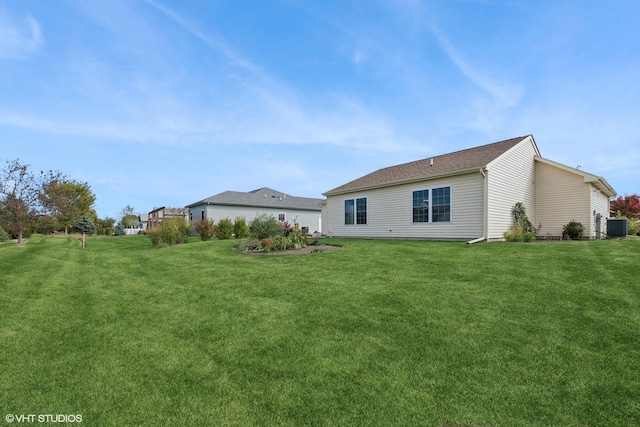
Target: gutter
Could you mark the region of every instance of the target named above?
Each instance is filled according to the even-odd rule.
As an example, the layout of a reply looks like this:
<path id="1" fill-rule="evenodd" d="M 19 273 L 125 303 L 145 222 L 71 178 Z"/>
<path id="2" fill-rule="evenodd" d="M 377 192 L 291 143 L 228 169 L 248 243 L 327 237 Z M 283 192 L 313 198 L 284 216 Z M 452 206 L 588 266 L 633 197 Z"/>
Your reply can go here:
<path id="1" fill-rule="evenodd" d="M 481 173 L 484 179 L 483 194 L 484 192 L 483 203 L 483 236 L 466 242 L 469 245 L 487 240 L 486 235 L 487 237 L 488 225 L 488 183 L 487 174 L 484 168 L 480 168 L 479 172 Z"/>
<path id="2" fill-rule="evenodd" d="M 487 237 L 483 236 L 478 238 L 465 242 L 469 245 L 480 242 L 486 240 L 486 238 Z"/>

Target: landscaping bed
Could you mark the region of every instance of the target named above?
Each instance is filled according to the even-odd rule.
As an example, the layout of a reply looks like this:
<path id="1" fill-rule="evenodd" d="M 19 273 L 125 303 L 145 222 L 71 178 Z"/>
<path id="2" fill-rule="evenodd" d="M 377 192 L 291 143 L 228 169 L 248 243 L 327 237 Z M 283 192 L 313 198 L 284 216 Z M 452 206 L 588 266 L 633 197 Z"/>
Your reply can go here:
<path id="1" fill-rule="evenodd" d="M 242 252 L 244 253 L 256 255 L 301 255 L 314 253 L 318 253 L 337 250 L 342 248 L 342 246 L 334 245 L 319 244 L 317 245 L 310 245 L 298 249 L 276 250 L 266 251 L 262 249 L 247 250 Z"/>

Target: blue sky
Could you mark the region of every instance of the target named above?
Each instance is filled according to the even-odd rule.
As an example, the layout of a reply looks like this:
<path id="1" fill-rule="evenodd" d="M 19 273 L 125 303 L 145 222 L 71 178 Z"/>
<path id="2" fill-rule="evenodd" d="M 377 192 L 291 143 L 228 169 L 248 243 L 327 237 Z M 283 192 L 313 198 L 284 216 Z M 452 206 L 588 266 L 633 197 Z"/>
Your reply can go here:
<path id="1" fill-rule="evenodd" d="M 20 159 L 35 169 L 56 169 L 89 184 L 97 197 L 98 215 L 116 217 L 128 203 L 142 214 L 157 206 L 183 206 L 226 190 L 247 191 L 266 186 L 297 196 L 322 197 L 322 193 L 376 169 L 532 133 L 543 157 L 605 177 L 620 194 L 640 193 L 640 47 L 640 0 L 502 0 L 407 0 L 313 1 L 309 0 L 103 1 L 26 0 L 0 3 L 0 160 Z"/>

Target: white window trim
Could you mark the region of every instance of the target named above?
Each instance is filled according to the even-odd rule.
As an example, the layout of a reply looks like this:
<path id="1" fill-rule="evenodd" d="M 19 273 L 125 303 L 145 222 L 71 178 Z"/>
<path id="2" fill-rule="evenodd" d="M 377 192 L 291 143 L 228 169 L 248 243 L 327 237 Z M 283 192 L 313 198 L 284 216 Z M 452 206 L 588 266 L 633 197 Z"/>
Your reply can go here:
<path id="1" fill-rule="evenodd" d="M 409 196 L 410 200 L 410 212 L 409 219 L 411 224 L 417 226 L 429 224 L 449 224 L 453 223 L 453 185 L 449 184 L 436 185 L 419 187 L 411 189 Z M 449 187 L 449 193 L 450 201 L 449 206 L 450 210 L 449 215 L 450 216 L 449 221 L 444 221 L 434 222 L 432 209 L 433 205 L 432 200 L 433 189 L 447 188 L 445 187 Z M 422 191 L 424 190 L 429 190 L 429 201 L 428 214 L 429 222 L 413 222 L 413 193 L 416 191 Z"/>
<path id="2" fill-rule="evenodd" d="M 342 203 L 343 205 L 343 225 L 351 227 L 352 226 L 360 226 L 360 227 L 369 225 L 369 213 L 368 215 L 369 208 L 368 197 L 364 196 L 365 197 L 352 197 L 344 199 Z M 362 224 L 357 224 L 357 199 L 365 199 L 367 208 L 366 213 L 366 223 Z M 353 224 L 347 224 L 344 219 L 345 211 L 345 202 L 350 200 L 354 201 L 353 202 Z"/>

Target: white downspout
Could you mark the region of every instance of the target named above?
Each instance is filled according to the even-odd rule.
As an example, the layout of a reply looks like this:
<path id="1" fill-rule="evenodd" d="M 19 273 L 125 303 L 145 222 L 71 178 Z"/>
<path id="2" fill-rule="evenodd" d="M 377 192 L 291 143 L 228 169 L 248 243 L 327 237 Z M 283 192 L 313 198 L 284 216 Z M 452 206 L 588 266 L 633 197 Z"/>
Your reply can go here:
<path id="1" fill-rule="evenodd" d="M 488 182 L 487 175 L 483 167 L 479 171 L 482 175 L 484 179 L 483 192 L 483 236 L 466 242 L 469 245 L 483 241 L 487 240 L 486 239 L 488 228 Z"/>

